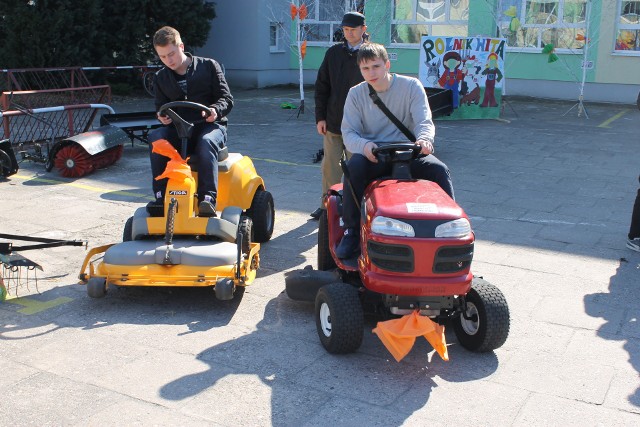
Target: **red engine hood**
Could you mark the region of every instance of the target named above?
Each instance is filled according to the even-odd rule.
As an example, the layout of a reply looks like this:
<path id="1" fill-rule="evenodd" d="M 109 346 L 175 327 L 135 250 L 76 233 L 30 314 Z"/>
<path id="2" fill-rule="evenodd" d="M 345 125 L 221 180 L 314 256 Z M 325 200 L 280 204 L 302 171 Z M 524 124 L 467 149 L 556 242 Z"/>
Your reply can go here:
<path id="1" fill-rule="evenodd" d="M 423 180 L 404 181 L 394 180 L 386 180 L 382 181 L 374 181 L 367 189 L 367 213 L 372 216 L 382 216 L 401 219 L 455 219 L 467 216 L 463 210 L 434 182 Z"/>

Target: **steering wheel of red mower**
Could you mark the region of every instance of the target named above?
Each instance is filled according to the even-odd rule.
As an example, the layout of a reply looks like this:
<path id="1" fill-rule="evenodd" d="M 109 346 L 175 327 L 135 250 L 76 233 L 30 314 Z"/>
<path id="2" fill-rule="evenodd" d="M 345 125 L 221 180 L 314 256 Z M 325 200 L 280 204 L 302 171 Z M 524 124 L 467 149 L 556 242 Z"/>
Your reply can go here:
<path id="1" fill-rule="evenodd" d="M 412 159 L 417 157 L 421 151 L 421 147 L 419 144 L 410 142 L 397 142 L 393 143 L 384 143 L 384 145 L 378 146 L 372 150 L 372 154 L 377 157 L 380 155 L 391 155 L 403 151 L 411 151 L 411 157 Z"/>
<path id="2" fill-rule="evenodd" d="M 178 136 L 181 140 L 182 144 L 181 156 L 186 159 L 186 153 L 188 140 L 191 136 L 194 125 L 205 121 L 212 114 L 210 108 L 204 105 L 198 103 L 186 101 L 174 101 L 162 105 L 158 111 L 158 114 L 164 116 L 168 115 L 172 120 L 177 132 Z M 185 120 L 171 108 L 185 108 L 203 112 L 204 114 L 203 118 L 196 120 L 192 123 Z"/>

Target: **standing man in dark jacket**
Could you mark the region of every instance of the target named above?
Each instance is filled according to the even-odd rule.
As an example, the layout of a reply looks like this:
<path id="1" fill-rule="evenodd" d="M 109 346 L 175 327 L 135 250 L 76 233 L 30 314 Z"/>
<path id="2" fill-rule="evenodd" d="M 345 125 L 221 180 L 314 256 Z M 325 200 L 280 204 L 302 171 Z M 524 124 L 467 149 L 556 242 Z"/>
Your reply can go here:
<path id="1" fill-rule="evenodd" d="M 197 158 L 198 182 L 197 194 L 199 202 L 198 206 L 199 216 L 209 217 L 216 216 L 216 208 L 218 177 L 218 153 L 226 145 L 227 133 L 226 127 L 227 123 L 226 115 L 230 112 L 233 106 L 233 99 L 220 64 L 212 59 L 199 57 L 184 52 L 184 47 L 179 32 L 171 27 L 165 26 L 156 32 L 153 39 L 154 47 L 160 59 L 165 66 L 155 74 L 155 106 L 157 111 L 165 103 L 173 101 L 190 101 L 208 106 L 212 114 L 204 122 L 196 124 L 188 144 L 188 153 Z M 163 173 L 169 158 L 151 152 L 152 186 L 156 200 L 149 203 L 147 209 L 151 216 L 162 216 L 164 212 L 163 199 L 168 179 L 154 180 Z M 162 139 L 168 140 L 180 153 L 181 144 L 170 117 L 157 115 L 164 126 L 149 133 L 149 145 L 151 151 L 153 142 Z M 192 122 L 200 118 L 196 110 L 179 108 L 174 111 L 186 120 Z"/>
<path id="2" fill-rule="evenodd" d="M 318 133 L 323 136 L 323 142 L 324 154 L 322 162 L 322 187 L 321 206 L 310 215 L 315 219 L 319 218 L 324 208 L 323 201 L 328 189 L 341 181 L 342 173 L 339 163 L 343 153 L 347 153 L 344 146 L 340 129 L 345 101 L 350 88 L 363 81 L 356 59 L 359 48 L 367 39 L 365 20 L 365 16 L 357 12 L 350 12 L 344 15 L 341 25 L 344 33 L 344 41 L 329 48 L 319 69 L 315 86 L 315 113 Z"/>

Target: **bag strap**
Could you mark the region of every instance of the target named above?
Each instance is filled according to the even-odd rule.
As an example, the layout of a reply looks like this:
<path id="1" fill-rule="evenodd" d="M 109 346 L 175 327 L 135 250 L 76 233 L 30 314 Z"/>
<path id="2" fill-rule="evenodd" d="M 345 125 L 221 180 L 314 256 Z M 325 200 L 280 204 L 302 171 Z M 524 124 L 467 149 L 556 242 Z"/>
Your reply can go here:
<path id="1" fill-rule="evenodd" d="M 393 123 L 411 142 L 416 142 L 416 138 L 414 134 L 390 111 L 379 97 L 377 93 L 373 87 L 368 83 L 369 91 L 369 95 L 372 100 L 380 109 Z"/>

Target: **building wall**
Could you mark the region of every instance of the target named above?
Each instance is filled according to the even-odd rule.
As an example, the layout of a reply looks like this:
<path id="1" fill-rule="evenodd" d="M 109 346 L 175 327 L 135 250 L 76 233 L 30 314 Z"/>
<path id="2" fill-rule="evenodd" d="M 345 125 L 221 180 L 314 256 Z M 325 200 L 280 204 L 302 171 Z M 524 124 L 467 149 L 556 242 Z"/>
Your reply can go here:
<path id="1" fill-rule="evenodd" d="M 285 21 L 288 17 L 288 2 L 284 0 L 225 0 L 216 2 L 217 17 L 212 22 L 212 27 L 209 38 L 205 46 L 198 50 L 198 54 L 211 57 L 224 64 L 227 78 L 231 86 L 252 88 L 291 83 L 297 74 L 295 69 L 290 67 L 290 51 L 286 48 L 281 52 L 270 52 L 270 22 L 275 21 Z"/>
<path id="2" fill-rule="evenodd" d="M 278 84 L 295 84 L 299 83 L 298 60 L 293 51 L 287 49 L 280 53 L 271 53 L 269 47 L 269 22 L 276 20 L 288 24 L 291 29 L 285 44 L 289 47 L 295 36 L 295 26 L 291 24 L 288 0 L 226 0 L 217 2 L 217 14 L 208 43 L 199 53 L 214 57 L 224 63 L 229 81 L 233 86 L 248 87 L 261 87 Z M 593 68 L 585 71 L 584 99 L 588 101 L 611 102 L 634 104 L 640 89 L 640 57 L 613 54 L 617 0 L 592 0 L 589 34 L 591 41 L 586 60 L 593 62 Z M 581 50 L 574 53 L 558 53 L 560 60 L 549 64 L 547 55 L 540 52 L 508 52 L 505 61 L 505 94 L 561 99 L 578 99 L 583 72 L 581 65 L 585 58 Z M 365 10 L 371 40 L 388 46 L 390 42 L 391 10 L 392 0 L 367 0 Z M 470 1 L 469 14 L 469 34 L 476 35 L 495 36 L 495 9 L 499 0 Z M 392 56 L 392 71 L 417 76 L 419 65 L 419 51 L 418 47 L 402 48 L 388 48 Z M 303 65 L 304 84 L 313 84 L 327 46 L 308 46 Z"/>

